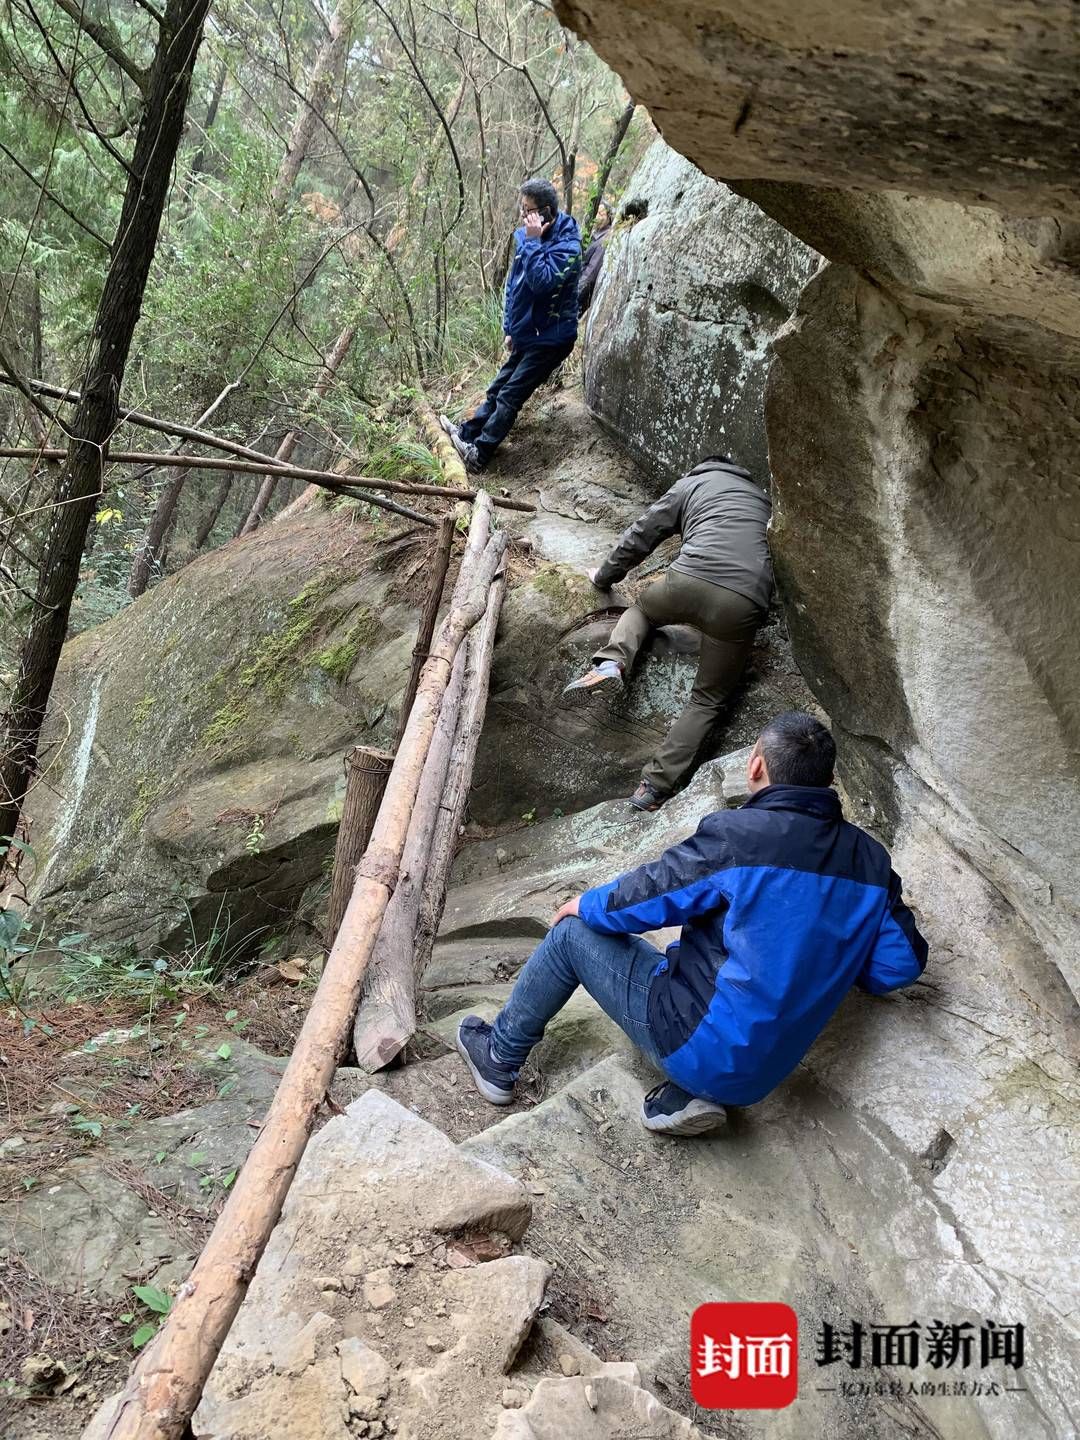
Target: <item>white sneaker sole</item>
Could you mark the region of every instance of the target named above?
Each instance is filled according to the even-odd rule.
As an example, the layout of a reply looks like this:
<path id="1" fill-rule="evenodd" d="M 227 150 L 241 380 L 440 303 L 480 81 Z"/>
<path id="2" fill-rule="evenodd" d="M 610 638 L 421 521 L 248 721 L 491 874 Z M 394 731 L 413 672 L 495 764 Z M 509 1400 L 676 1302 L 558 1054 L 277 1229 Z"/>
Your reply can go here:
<path id="1" fill-rule="evenodd" d="M 696 1136 L 720 1130 L 726 1126 L 727 1120 L 726 1111 L 712 1107 L 696 1109 L 692 1106 L 680 1116 L 667 1116 L 649 1117 L 642 1106 L 641 1118 L 644 1128 L 650 1132 L 678 1136 Z"/>
<path id="2" fill-rule="evenodd" d="M 471 1073 L 475 1086 L 481 1095 L 492 1104 L 499 1106 L 503 1106 L 511 1104 L 514 1098 L 513 1092 L 504 1091 L 486 1081 L 475 1065 L 462 1041 L 459 1033 L 456 1038 L 456 1047 L 458 1052 L 465 1061 Z"/>

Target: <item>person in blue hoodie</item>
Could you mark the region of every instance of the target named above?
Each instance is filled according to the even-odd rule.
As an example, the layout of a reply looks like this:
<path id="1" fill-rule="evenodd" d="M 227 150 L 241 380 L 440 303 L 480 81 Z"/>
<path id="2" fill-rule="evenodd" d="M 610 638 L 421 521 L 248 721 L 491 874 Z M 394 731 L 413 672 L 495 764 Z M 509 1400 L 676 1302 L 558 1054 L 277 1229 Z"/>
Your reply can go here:
<path id="1" fill-rule="evenodd" d="M 511 429 L 523 404 L 571 353 L 576 342 L 578 325 L 578 285 L 581 269 L 581 244 L 579 228 L 573 217 L 559 210 L 555 187 L 545 179 L 531 179 L 521 187 L 519 201 L 522 224 L 515 232 L 515 253 L 505 292 L 504 329 L 507 357 L 474 415 L 458 426 L 442 415 L 439 420 L 470 473 L 481 473 Z"/>
<path id="2" fill-rule="evenodd" d="M 840 800 L 832 785 L 836 746 L 828 729 L 808 713 L 790 712 L 772 719 L 755 742 L 748 764 L 749 799 L 741 808 L 708 814 L 694 833 L 655 860 L 567 901 L 555 914 L 549 933 L 526 963 L 493 1026 L 472 1015 L 461 1020 L 456 1044 L 481 1095 L 494 1104 L 510 1104 L 518 1073 L 549 1022 L 581 984 L 667 1078 L 644 1096 L 641 1121 L 654 1133 L 697 1135 L 723 1127 L 727 1107 L 759 1102 L 795 1069 L 853 986 L 879 996 L 919 980 L 927 961 L 927 945 L 902 897 L 902 884 L 883 845 L 842 817 Z M 640 935 L 679 924 L 681 937 L 662 954 Z"/>

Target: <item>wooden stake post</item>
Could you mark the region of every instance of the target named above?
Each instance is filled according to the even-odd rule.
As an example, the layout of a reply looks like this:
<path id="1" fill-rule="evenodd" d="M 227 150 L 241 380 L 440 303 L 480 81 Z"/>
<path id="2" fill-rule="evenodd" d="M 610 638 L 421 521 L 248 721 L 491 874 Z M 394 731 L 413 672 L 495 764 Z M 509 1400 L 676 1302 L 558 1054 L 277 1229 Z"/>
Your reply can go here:
<path id="1" fill-rule="evenodd" d="M 391 753 L 370 746 L 354 746 L 345 757 L 346 789 L 336 845 L 325 937 L 327 948 L 333 944 L 355 883 L 357 867 L 369 842 L 394 759 Z"/>
<path id="2" fill-rule="evenodd" d="M 403 740 L 395 760 L 372 836 L 318 988 L 264 1124 L 205 1247 L 157 1337 L 138 1358 L 124 1390 L 92 1423 L 87 1435 L 99 1440 L 181 1440 L 283 1205 L 315 1119 L 342 1056 L 383 915 L 394 890 L 413 806 L 458 648 L 487 606 L 490 585 L 505 550 L 505 536 L 490 533 L 491 500 L 484 493 L 477 497 L 466 552 L 448 612 L 424 670 Z"/>

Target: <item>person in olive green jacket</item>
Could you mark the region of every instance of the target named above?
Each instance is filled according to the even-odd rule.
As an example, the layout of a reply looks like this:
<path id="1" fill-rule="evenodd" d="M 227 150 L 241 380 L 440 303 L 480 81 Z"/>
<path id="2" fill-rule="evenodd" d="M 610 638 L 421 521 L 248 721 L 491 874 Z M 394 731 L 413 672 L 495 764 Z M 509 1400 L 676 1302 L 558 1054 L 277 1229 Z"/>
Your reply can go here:
<path id="1" fill-rule="evenodd" d="M 638 810 L 656 811 L 691 773 L 697 757 L 725 701 L 742 676 L 757 630 L 767 617 L 773 579 L 766 533 L 771 511 L 769 498 L 747 471 L 726 456 L 708 456 L 683 477 L 626 531 L 602 565 L 589 575 L 596 587 L 607 590 L 652 552 L 661 541 L 677 533 L 683 544 L 668 570 L 641 592 L 636 603 L 623 612 L 606 646 L 594 654 L 590 671 L 563 690 L 564 705 L 580 705 L 619 693 L 652 626 L 691 624 L 702 634 L 699 666 L 690 698 L 653 759 L 646 766 L 630 803 Z"/>

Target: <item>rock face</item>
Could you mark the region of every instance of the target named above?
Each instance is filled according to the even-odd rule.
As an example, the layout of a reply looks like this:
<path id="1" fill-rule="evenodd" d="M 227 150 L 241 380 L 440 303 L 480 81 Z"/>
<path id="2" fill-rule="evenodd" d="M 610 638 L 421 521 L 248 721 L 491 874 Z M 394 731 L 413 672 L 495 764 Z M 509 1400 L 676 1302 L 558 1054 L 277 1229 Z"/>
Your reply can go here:
<path id="1" fill-rule="evenodd" d="M 635 1358 L 671 1405 L 686 1412 L 686 1316 L 706 1301 L 784 1298 L 798 1312 L 803 1379 L 797 1404 L 770 1415 L 768 1435 L 890 1440 L 897 1434 L 1052 1439 L 1070 1432 L 1069 1405 L 1080 1378 L 1069 1297 L 1080 1281 L 1069 1237 L 1078 1220 L 1067 1177 L 1076 1173 L 1079 1097 L 1065 995 L 1056 971 L 1000 892 L 912 804 L 893 858 L 930 943 L 931 962 L 921 983 L 884 999 L 852 991 L 796 1072 L 762 1103 L 731 1114 L 729 1128 L 712 1140 L 674 1144 L 647 1136 L 639 1126 L 641 1096 L 657 1075 L 627 1041 L 595 1026 L 581 1047 L 593 1063 L 575 1073 L 554 1053 L 536 1105 L 517 1107 L 461 1147 L 523 1178 L 535 1196 L 528 1248 L 553 1263 L 572 1254 L 574 1294 L 584 1290 L 604 1317 L 605 1340 Z M 444 945 L 462 950 L 471 938 L 476 959 L 474 993 L 483 1011 L 491 952 L 512 953 L 569 893 L 611 878 L 681 839 L 731 790 L 745 756 L 704 766 L 689 789 L 645 823 L 614 803 L 539 825 L 513 839 L 472 846 L 461 856 L 444 917 Z M 991 1379 L 1025 1386 L 1028 1393 L 959 1399 L 842 1395 L 836 1369 L 817 1371 L 813 1359 L 821 1324 L 932 1322 L 1023 1323 L 1031 1339 L 1021 1381 L 999 1365 Z M 506 1435 L 549 1434 L 523 1422 L 506 1423 Z M 915 1382 L 941 1380 L 923 1358 Z M 568 1278 L 561 1270 L 550 1284 L 555 1304 Z M 437 949 L 427 980 L 436 982 L 445 959 Z M 859 790 L 846 803 L 856 816 L 865 810 Z M 457 1005 L 471 1008 L 467 985 L 457 986 Z"/>
<path id="2" fill-rule="evenodd" d="M 629 182 L 626 195 L 648 200 L 648 216 L 630 225 L 620 223 L 608 244 L 605 265 L 591 309 L 585 349 L 585 394 L 590 407 L 663 487 L 709 453 L 731 453 L 764 482 L 768 474 L 763 397 L 769 341 L 790 316 L 800 291 L 819 263 L 818 255 L 741 196 L 713 180 L 663 142 L 657 140 Z"/>
<path id="3" fill-rule="evenodd" d="M 291 928 L 295 944 L 316 947 L 344 786 L 342 757 L 353 743 L 392 744 L 416 631 L 417 595 L 430 541 L 426 533 L 376 530 L 350 516 L 314 508 L 195 560 L 105 625 L 80 635 L 65 647 L 48 737 L 53 746 L 49 783 L 35 789 L 32 837 L 37 861 L 30 888 L 34 914 L 54 929 L 178 950 L 216 935 L 214 962 L 277 927 Z M 496 646 L 491 701 L 474 780 L 471 815 L 484 825 L 583 806 L 630 789 L 689 690 L 696 664 L 694 633 L 676 628 L 657 633 L 618 708 L 593 716 L 558 708 L 560 689 L 583 668 L 619 613 L 585 578 L 625 527 L 649 503 L 648 483 L 623 450 L 597 430 L 576 392 L 547 395 L 516 427 L 503 478 L 538 508 L 534 517 L 500 511 L 501 522 L 526 545 L 514 564 Z M 717 747 L 740 743 L 801 684 L 776 628 L 763 632 L 743 702 L 717 733 Z"/>
<path id="4" fill-rule="evenodd" d="M 861 774 L 878 812 L 895 825 L 913 804 L 975 861 L 1076 987 L 1080 944 L 1080 834 L 1074 820 L 1080 782 L 1080 586 L 1076 585 L 1080 505 L 1075 459 L 1080 413 L 1080 203 L 1065 177 L 1076 171 L 1080 40 L 1064 5 L 1016 13 L 979 3 L 946 13 L 910 7 L 769 5 L 764 13 L 733 3 L 587 5 L 557 0 L 556 10 L 622 72 L 669 142 L 713 175 L 733 181 L 787 227 L 844 267 L 814 279 L 777 348 L 765 408 L 776 495 L 775 548 L 800 665 L 839 728 L 847 765 Z"/>

